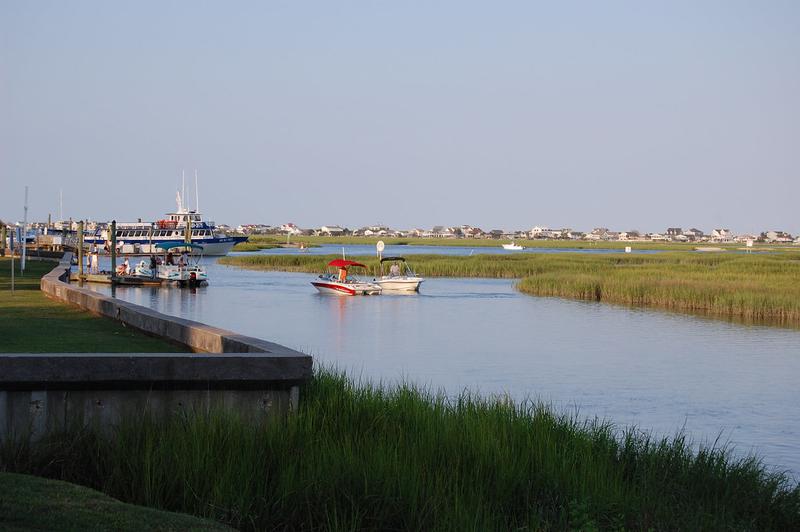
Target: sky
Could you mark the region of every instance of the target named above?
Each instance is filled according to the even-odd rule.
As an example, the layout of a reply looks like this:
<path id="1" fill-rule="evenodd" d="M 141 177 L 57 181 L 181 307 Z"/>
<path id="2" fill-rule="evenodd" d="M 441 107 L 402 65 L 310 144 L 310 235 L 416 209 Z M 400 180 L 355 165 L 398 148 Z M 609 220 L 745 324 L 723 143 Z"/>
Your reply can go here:
<path id="1" fill-rule="evenodd" d="M 668 227 L 729 228 L 741 233 L 776 229 L 800 232 L 800 1 L 606 1 L 602 2 L 340 1 L 181 2 L 31 1 L 0 1 L 0 220 L 22 220 L 24 187 L 29 186 L 29 219 L 58 218 L 61 189 L 64 217 L 104 220 L 153 220 L 173 209 L 182 169 L 191 185 L 198 170 L 200 210 L 216 222 L 350 226 L 383 224 L 398 228 L 470 224 L 486 229 L 521 229 L 539 225 L 587 230 L 599 226 L 620 230 L 663 231 Z"/>

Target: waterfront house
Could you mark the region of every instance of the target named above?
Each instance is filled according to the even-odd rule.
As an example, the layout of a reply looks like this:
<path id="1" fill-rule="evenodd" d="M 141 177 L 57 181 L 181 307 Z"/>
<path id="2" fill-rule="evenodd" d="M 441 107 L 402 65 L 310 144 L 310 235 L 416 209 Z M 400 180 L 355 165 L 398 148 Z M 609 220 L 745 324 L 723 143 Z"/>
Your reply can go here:
<path id="1" fill-rule="evenodd" d="M 715 229 L 711 232 L 710 237 L 711 241 L 716 242 L 724 243 L 725 242 L 732 242 L 734 236 L 730 229 L 720 228 L 719 229 Z"/>
<path id="2" fill-rule="evenodd" d="M 340 236 L 345 234 L 346 229 L 335 225 L 330 226 L 321 226 L 317 233 L 321 236 Z"/>
<path id="3" fill-rule="evenodd" d="M 765 234 L 765 241 L 772 243 L 789 243 L 793 241 L 793 237 L 789 233 L 782 231 L 776 231 L 767 231 Z"/>
<path id="4" fill-rule="evenodd" d="M 684 231 L 683 234 L 689 241 L 694 241 L 702 239 L 706 235 L 700 230 L 695 228 L 691 228 L 691 229 Z"/>

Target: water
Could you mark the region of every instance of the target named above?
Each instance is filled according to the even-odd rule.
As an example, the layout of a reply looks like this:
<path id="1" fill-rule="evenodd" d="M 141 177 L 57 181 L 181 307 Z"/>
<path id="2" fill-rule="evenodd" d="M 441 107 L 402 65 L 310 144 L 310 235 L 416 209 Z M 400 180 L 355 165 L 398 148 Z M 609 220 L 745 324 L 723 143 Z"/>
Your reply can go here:
<path id="1" fill-rule="evenodd" d="M 389 383 L 406 380 L 454 395 L 464 390 L 549 401 L 562 411 L 607 419 L 620 426 L 635 425 L 659 435 L 672 435 L 682 428 L 696 441 L 712 442 L 718 437 L 733 444 L 740 455 L 755 451 L 768 465 L 787 470 L 800 480 L 800 394 L 800 331 L 744 325 L 670 313 L 523 295 L 514 290 L 512 281 L 480 279 L 428 279 L 419 294 L 360 297 L 321 296 L 310 285 L 312 274 L 246 271 L 207 261 L 211 284 L 194 291 L 169 287 L 117 287 L 116 296 L 164 312 L 273 341 L 313 354 L 316 364 L 333 364 L 353 375 Z M 96 290 L 110 292 L 108 285 L 93 285 Z"/>

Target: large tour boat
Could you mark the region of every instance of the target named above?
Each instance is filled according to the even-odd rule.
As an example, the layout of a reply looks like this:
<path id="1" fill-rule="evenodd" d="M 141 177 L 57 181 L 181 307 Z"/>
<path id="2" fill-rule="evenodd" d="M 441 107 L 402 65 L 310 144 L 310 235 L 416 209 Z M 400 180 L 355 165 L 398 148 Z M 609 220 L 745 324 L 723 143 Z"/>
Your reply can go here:
<path id="1" fill-rule="evenodd" d="M 155 222 L 118 222 L 116 226 L 116 242 L 118 251 L 122 254 L 146 254 L 157 253 L 157 244 L 179 240 L 184 240 L 188 229 L 191 243 L 202 246 L 204 256 L 222 256 L 227 254 L 236 243 L 247 241 L 247 236 L 229 236 L 216 228 L 216 223 L 203 221 L 201 213 L 184 207 L 180 193 L 177 193 L 177 211 L 166 214 L 164 218 Z M 111 244 L 110 225 L 100 226 L 93 236 L 86 235 L 85 240 L 86 245 L 96 245 L 101 248 L 108 248 Z"/>

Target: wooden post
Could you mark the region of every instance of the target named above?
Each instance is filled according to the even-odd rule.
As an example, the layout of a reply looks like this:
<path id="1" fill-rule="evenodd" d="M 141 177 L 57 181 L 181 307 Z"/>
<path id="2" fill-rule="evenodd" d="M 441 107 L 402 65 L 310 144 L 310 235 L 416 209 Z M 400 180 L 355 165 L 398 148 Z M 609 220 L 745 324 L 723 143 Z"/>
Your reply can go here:
<path id="1" fill-rule="evenodd" d="M 192 235 L 191 220 L 190 215 L 187 214 L 186 216 L 185 239 L 185 243 L 189 244 L 189 242 L 190 244 L 192 239 Z"/>
<path id="2" fill-rule="evenodd" d="M 78 265 L 79 279 L 81 282 L 84 277 L 84 251 L 83 247 L 84 241 L 84 222 L 79 220 L 77 228 L 78 233 L 77 238 Z"/>
<path id="3" fill-rule="evenodd" d="M 116 276 L 116 221 L 112 220 L 110 229 L 111 243 L 111 247 L 110 251 L 111 255 L 111 276 L 112 284 L 114 283 Z"/>

